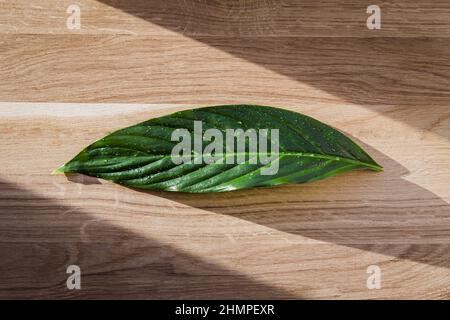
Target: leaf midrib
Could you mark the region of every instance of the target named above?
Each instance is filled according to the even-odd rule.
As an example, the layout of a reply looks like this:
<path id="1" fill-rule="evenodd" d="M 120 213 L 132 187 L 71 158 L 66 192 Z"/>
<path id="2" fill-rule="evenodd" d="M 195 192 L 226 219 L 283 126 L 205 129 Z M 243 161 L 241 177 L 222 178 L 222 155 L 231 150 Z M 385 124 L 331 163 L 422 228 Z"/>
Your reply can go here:
<path id="1" fill-rule="evenodd" d="M 334 156 L 314 153 L 294 152 L 262 153 L 251 153 L 247 152 L 241 153 L 233 152 L 235 153 L 224 153 L 225 158 L 233 156 L 245 155 L 248 156 L 254 156 L 267 155 L 265 156 L 277 155 L 280 157 L 285 156 L 306 157 L 313 158 L 329 160 L 334 161 L 339 161 L 355 165 L 359 165 L 364 166 L 372 170 L 377 171 L 383 171 L 382 167 L 369 163 L 347 158 L 340 156 Z M 172 157 L 172 155 L 157 155 L 153 155 L 154 156 L 168 157 Z M 216 154 L 217 157 L 223 154 Z M 191 155 L 195 157 L 195 154 Z M 178 156 L 181 158 L 183 156 Z"/>

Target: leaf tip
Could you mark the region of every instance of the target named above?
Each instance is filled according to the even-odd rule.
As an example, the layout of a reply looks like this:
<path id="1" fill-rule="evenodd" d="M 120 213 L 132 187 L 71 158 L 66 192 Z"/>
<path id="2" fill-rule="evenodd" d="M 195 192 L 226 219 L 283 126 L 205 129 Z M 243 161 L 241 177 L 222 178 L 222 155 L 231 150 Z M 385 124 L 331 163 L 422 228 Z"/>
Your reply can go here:
<path id="1" fill-rule="evenodd" d="M 51 175 L 55 175 L 62 174 L 66 172 L 66 167 L 67 166 L 63 165 L 61 166 L 56 169 L 52 171 Z"/>
<path id="2" fill-rule="evenodd" d="M 384 168 L 380 165 L 377 163 L 374 164 L 376 165 L 371 166 L 371 169 L 374 171 L 379 172 L 383 172 L 384 170 Z"/>

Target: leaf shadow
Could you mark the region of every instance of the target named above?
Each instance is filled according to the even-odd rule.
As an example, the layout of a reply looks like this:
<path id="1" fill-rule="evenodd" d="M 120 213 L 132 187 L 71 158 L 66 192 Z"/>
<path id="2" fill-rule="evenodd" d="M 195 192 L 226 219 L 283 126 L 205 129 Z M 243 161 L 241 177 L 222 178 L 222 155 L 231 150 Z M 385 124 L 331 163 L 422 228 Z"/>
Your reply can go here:
<path id="1" fill-rule="evenodd" d="M 67 179 L 67 180 L 72 182 L 75 183 L 85 185 L 97 184 L 101 184 L 101 181 L 97 178 L 79 174 L 68 173 L 64 173 L 64 175 Z"/>
<path id="2" fill-rule="evenodd" d="M 276 232 L 287 233 L 323 242 L 336 244 L 382 254 L 399 259 L 404 259 L 442 267 L 450 268 L 450 205 L 435 194 L 405 179 L 408 170 L 386 155 L 358 141 L 385 169 L 379 173 L 364 170 L 341 174 L 327 179 L 307 184 L 278 186 L 271 188 L 258 188 L 222 193 L 194 194 L 133 190 L 165 198 L 178 203 L 223 215 L 231 216 L 270 228 Z"/>

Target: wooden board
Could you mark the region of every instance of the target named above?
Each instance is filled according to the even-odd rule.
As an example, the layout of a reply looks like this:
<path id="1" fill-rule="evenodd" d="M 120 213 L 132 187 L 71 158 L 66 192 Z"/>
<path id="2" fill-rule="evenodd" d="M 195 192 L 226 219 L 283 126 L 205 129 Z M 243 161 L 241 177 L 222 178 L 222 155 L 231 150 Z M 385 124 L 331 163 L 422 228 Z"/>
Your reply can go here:
<path id="1" fill-rule="evenodd" d="M 81 30 L 68 30 L 65 26 L 69 1 L 44 0 L 32 4 L 28 1 L 0 2 L 0 253 L 0 298 L 374 298 L 450 298 L 450 71 L 449 12 L 445 1 L 413 1 L 381 2 L 384 26 L 373 33 L 365 28 L 366 10 L 358 1 L 259 1 L 217 2 L 187 1 L 79 1 L 83 16 Z M 255 103 L 278 106 L 313 116 L 355 137 L 385 168 L 384 173 L 353 172 L 310 184 L 209 195 L 189 195 L 135 191 L 89 177 L 50 176 L 50 172 L 95 139 L 117 128 L 186 108 L 221 103 Z M 82 290 L 68 290 L 66 268 L 74 263 L 82 268 Z M 368 290 L 366 283 L 370 264 L 381 267 L 381 289 Z"/>
<path id="2" fill-rule="evenodd" d="M 427 109 L 416 110 L 415 117 L 422 119 L 424 130 L 418 130 L 398 120 L 411 111 L 393 107 L 375 111 L 352 105 L 310 107 L 301 105 L 290 109 L 311 115 L 357 137 L 385 168 L 384 173 L 354 172 L 311 184 L 210 195 L 184 195 L 156 192 L 138 192 L 92 178 L 51 176 L 50 172 L 90 142 L 117 128 L 187 107 L 148 105 L 107 105 L 25 104 L 3 103 L 0 108 L 1 156 L 2 169 L 1 186 L 0 244 L 1 260 L 0 293 L 2 297 L 88 297 L 205 298 L 209 297 L 310 298 L 432 298 L 449 298 L 450 279 L 450 208 L 449 204 L 450 152 L 448 139 L 438 134 L 442 129 L 447 130 L 448 108 L 435 108 L 431 118 Z M 65 268 L 71 264 L 79 264 L 83 272 L 82 290 L 69 291 L 65 287 Z M 368 290 L 366 286 L 366 268 L 373 264 L 380 266 L 382 273 L 382 290 Z"/>
<path id="3" fill-rule="evenodd" d="M 263 36 L 350 37 L 450 37 L 450 8 L 447 0 L 422 1 L 418 0 L 408 0 L 365 2 L 354 0 L 249 0 L 242 1 L 228 0 L 223 1 L 183 0 L 79 0 L 75 2 L 71 0 L 48 0 L 32 3 L 28 0 L 2 1 L 2 11 L 0 11 L 0 30 L 7 33 L 46 34 L 66 34 L 74 32 L 65 28 L 68 15 L 66 11 L 69 6 L 75 4 L 81 9 L 82 27 L 76 33 L 89 34 L 118 34 L 159 36 L 182 34 L 189 37 L 206 36 L 231 36 L 258 37 Z M 366 24 L 369 14 L 366 9 L 371 5 L 377 5 L 381 10 L 382 24 L 379 30 L 368 30 Z"/>
<path id="4" fill-rule="evenodd" d="M 0 59 L 1 76 L 0 101 L 118 102 L 207 104 L 212 103 L 246 103 L 275 104 L 280 106 L 322 102 L 339 103 L 345 101 L 370 107 L 374 105 L 420 106 L 425 108 L 435 106 L 448 106 L 450 99 L 450 66 L 447 58 L 450 54 L 450 41 L 445 38 L 420 39 L 382 38 L 373 39 L 347 38 L 256 38 L 250 41 L 240 38 L 205 37 L 203 42 L 182 37 L 177 38 L 137 36 L 45 35 L 3 35 Z"/>

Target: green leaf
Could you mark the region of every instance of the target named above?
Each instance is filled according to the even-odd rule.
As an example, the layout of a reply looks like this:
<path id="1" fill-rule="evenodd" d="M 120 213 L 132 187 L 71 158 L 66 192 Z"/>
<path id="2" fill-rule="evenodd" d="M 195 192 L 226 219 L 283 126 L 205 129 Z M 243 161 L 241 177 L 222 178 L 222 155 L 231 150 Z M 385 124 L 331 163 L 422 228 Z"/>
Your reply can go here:
<path id="1" fill-rule="evenodd" d="M 289 183 L 303 183 L 321 179 L 355 169 L 368 169 L 381 172 L 381 167 L 357 144 L 340 132 L 310 117 L 297 113 L 272 107 L 245 105 L 225 105 L 181 111 L 162 117 L 149 120 L 117 131 L 95 142 L 83 150 L 69 162 L 57 169 L 55 173 L 79 173 L 109 180 L 129 187 L 147 189 L 196 193 L 211 192 L 218 192 L 257 187 L 272 186 Z M 226 149 L 226 129 L 256 130 L 260 137 L 266 138 L 268 146 L 264 150 L 260 141 L 257 149 L 251 149 L 250 139 L 245 139 L 245 150 Z M 172 150 L 180 141 L 172 141 L 172 135 L 176 129 L 186 129 L 191 136 L 189 142 L 193 146 L 200 141 L 201 149 L 196 149 L 186 157 L 192 162 L 177 164 L 183 155 L 171 157 Z M 207 129 L 217 129 L 223 134 L 222 153 L 217 150 L 211 155 L 224 159 L 223 163 L 206 163 L 199 158 L 204 147 L 216 139 L 208 139 L 203 135 Z M 201 121 L 203 129 L 195 134 L 194 121 Z M 269 168 L 275 168 L 272 173 L 264 174 Z M 273 129 L 279 129 L 277 139 Z M 278 151 L 270 146 L 278 146 Z M 270 160 L 263 163 L 262 159 Z"/>

